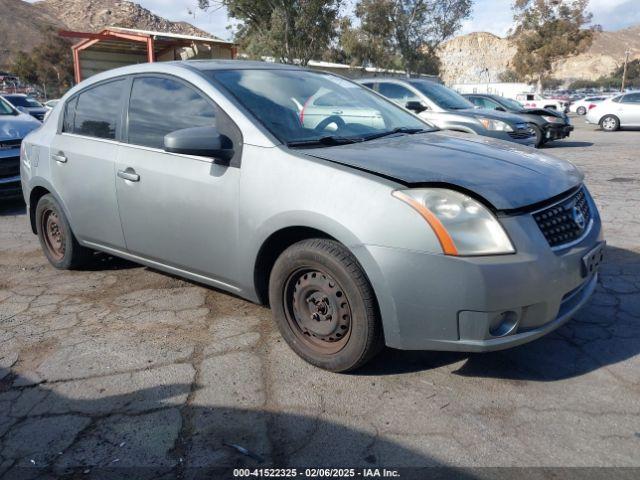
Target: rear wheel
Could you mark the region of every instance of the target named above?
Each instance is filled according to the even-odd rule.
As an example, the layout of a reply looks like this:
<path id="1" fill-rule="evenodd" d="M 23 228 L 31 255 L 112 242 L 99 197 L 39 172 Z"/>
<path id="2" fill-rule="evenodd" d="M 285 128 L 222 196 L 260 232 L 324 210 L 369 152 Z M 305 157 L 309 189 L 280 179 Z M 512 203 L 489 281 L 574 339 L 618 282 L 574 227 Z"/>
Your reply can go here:
<path id="1" fill-rule="evenodd" d="M 48 260 L 57 269 L 72 269 L 84 266 L 89 260 L 93 251 L 80 245 L 75 238 L 61 206 L 50 193 L 40 198 L 36 207 L 36 228 L 41 246 Z"/>
<path id="2" fill-rule="evenodd" d="M 600 125 L 603 130 L 608 131 L 615 131 L 619 129 L 620 125 L 619 119 L 613 115 L 605 115 L 600 121 Z"/>
<path id="3" fill-rule="evenodd" d="M 582 116 L 586 114 L 586 108 L 583 106 L 581 106 L 577 108 L 576 112 L 577 114 Z"/>
<path id="4" fill-rule="evenodd" d="M 271 272 L 269 284 L 269 297 L 274 319 L 284 339 L 295 352 L 306 361 L 323 369 L 338 372 L 353 370 L 363 365 L 379 352 L 383 344 L 381 324 L 372 288 L 356 259 L 344 246 L 335 241 L 324 239 L 311 239 L 296 243 L 283 252 L 276 262 Z"/>

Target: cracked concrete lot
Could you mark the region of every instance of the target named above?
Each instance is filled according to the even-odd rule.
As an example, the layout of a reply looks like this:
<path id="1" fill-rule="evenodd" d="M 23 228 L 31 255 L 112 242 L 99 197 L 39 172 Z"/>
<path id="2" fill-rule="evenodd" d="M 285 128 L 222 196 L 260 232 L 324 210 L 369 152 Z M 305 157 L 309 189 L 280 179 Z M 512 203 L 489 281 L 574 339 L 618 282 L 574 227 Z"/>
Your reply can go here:
<path id="1" fill-rule="evenodd" d="M 599 288 L 588 306 L 567 325 L 541 340 L 509 351 L 487 354 L 461 354 L 387 351 L 363 370 L 349 375 L 332 374 L 310 366 L 293 354 L 279 337 L 267 309 L 214 290 L 117 259 L 101 257 L 89 271 L 58 272 L 48 265 L 19 203 L 2 203 L 0 215 L 0 477 L 54 478 L 110 471 L 115 479 L 129 468 L 144 467 L 124 478 L 190 478 L 203 468 L 247 466 L 310 467 L 517 466 L 640 467 L 640 196 L 639 131 L 603 133 L 575 118 L 577 129 L 571 139 L 554 143 L 548 152 L 576 163 L 586 174 L 587 182 L 601 210 L 608 245 Z M 248 457 L 230 445 L 245 447 L 253 454 Z"/>

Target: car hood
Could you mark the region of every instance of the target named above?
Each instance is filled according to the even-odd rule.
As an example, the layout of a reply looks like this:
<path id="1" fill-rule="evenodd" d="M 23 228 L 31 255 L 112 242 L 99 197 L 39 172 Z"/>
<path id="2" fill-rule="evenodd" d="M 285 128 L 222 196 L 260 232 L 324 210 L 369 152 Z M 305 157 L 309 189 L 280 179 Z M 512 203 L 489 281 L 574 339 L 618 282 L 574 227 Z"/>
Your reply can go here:
<path id="1" fill-rule="evenodd" d="M 523 123 L 523 119 L 517 115 L 511 113 L 488 109 L 474 108 L 469 109 L 455 110 L 454 109 L 453 113 L 460 113 L 476 117 L 482 117 L 497 120 L 501 120 L 508 123 L 514 124 L 519 123 Z"/>
<path id="2" fill-rule="evenodd" d="M 19 115 L 0 115 L 0 139 L 13 139 L 22 138 L 28 134 L 28 133 L 42 125 L 40 122 L 30 115 L 21 112 Z"/>
<path id="3" fill-rule="evenodd" d="M 383 138 L 371 141 L 304 151 L 307 155 L 345 165 L 393 179 L 406 185 L 445 184 L 472 192 L 488 201 L 497 210 L 519 209 L 554 197 L 580 184 L 583 179 L 582 173 L 570 163 L 509 142 L 503 142 L 484 137 L 472 137 L 467 134 L 437 132 Z"/>

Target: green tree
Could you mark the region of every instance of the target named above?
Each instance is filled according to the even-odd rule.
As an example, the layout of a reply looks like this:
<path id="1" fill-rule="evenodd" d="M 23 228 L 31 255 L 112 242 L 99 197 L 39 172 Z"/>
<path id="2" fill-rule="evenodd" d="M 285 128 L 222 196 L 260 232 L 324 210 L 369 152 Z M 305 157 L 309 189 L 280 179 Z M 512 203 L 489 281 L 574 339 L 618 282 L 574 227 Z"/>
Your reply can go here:
<path id="1" fill-rule="evenodd" d="M 592 14 L 587 11 L 589 0 L 515 0 L 513 7 L 516 26 L 512 33 L 516 39 L 517 51 L 514 61 L 514 68 L 517 73 L 528 80 L 536 82 L 540 91 L 544 78 L 549 76 L 555 62 L 567 56 L 577 54 L 585 50 L 591 44 L 594 31 L 598 30 L 599 26 L 588 26 L 592 18 Z"/>
<path id="2" fill-rule="evenodd" d="M 408 73 L 438 73 L 439 64 L 435 49 L 445 40 L 451 37 L 460 29 L 462 20 L 470 16 L 472 0 L 360 0 L 356 3 L 355 14 L 361 24 L 356 31 L 349 30 L 340 37 L 346 51 L 358 62 L 370 63 L 379 67 L 388 67 L 397 64 Z"/>
<path id="3" fill-rule="evenodd" d="M 269 55 L 284 63 L 299 63 L 305 66 L 312 58 L 321 58 L 337 34 L 338 21 L 341 0 L 218 0 L 217 4 L 226 7 L 229 17 L 239 22 L 235 35 L 236 40 L 247 54 L 253 57 Z M 205 10 L 215 7 L 213 0 L 199 0 L 198 7 Z"/>
<path id="4" fill-rule="evenodd" d="M 48 96 L 59 96 L 73 84 L 73 67 L 70 42 L 58 36 L 54 31 L 50 30 L 46 33 L 44 41 L 28 53 L 23 51 L 18 52 L 13 58 L 11 64 L 11 71 L 25 82 L 39 85 Z"/>

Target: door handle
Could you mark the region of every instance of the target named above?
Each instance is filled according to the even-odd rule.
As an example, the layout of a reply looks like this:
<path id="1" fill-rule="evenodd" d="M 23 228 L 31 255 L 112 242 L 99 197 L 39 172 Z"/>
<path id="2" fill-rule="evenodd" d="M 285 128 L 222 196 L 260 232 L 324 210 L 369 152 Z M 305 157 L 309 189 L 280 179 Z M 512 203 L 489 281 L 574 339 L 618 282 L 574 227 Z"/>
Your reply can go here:
<path id="1" fill-rule="evenodd" d="M 119 177 L 125 180 L 131 181 L 134 182 L 138 182 L 140 179 L 140 175 L 136 174 L 134 170 L 130 168 L 125 169 L 127 170 L 118 170 L 117 175 Z"/>
<path id="2" fill-rule="evenodd" d="M 61 163 L 66 163 L 68 159 L 67 158 L 62 152 L 57 153 L 59 154 L 51 154 L 51 158 L 55 160 L 56 162 Z"/>

